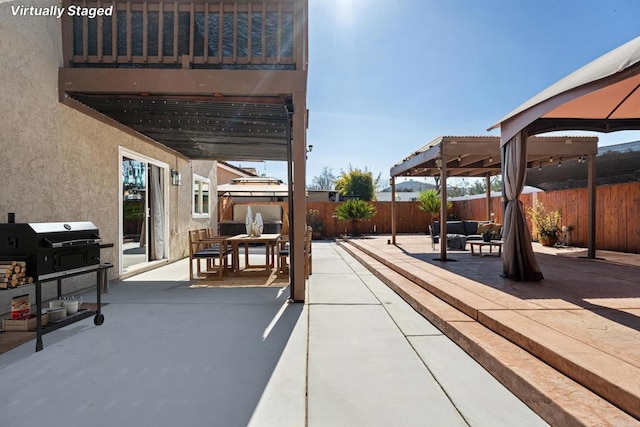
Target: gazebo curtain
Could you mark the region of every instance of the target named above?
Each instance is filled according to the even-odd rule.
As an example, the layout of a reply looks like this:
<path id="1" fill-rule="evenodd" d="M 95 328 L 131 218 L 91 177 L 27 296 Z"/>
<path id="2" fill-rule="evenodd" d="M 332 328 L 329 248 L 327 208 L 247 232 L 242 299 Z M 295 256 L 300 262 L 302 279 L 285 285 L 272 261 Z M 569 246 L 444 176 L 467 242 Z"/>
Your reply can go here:
<path id="1" fill-rule="evenodd" d="M 503 152 L 503 162 L 504 192 L 507 202 L 504 217 L 504 229 L 503 276 L 514 280 L 529 281 L 537 281 L 544 278 L 535 258 L 531 244 L 531 236 L 526 221 L 524 209 L 519 197 L 523 189 L 526 175 L 527 165 L 526 159 L 527 153 L 527 137 L 525 132 L 521 131 L 507 142 L 502 148 Z"/>

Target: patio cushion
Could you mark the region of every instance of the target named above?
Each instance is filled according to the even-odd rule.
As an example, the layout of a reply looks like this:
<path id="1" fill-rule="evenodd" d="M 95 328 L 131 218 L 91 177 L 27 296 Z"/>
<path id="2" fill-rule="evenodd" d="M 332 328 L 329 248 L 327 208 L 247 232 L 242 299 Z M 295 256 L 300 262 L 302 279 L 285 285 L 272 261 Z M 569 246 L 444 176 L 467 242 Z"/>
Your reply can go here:
<path id="1" fill-rule="evenodd" d="M 464 235 L 466 234 L 465 230 L 465 226 L 463 221 L 447 221 L 446 226 L 447 235 L 448 234 L 457 234 Z"/>
<path id="2" fill-rule="evenodd" d="M 480 223 L 478 224 L 477 225 L 477 230 L 473 233 L 469 233 L 472 234 L 479 234 L 481 235 L 486 232 L 492 231 L 493 225 L 494 224 L 488 223 Z"/>
<path id="3" fill-rule="evenodd" d="M 220 248 L 218 247 L 211 247 L 213 248 L 208 248 L 199 250 L 193 254 L 194 259 L 195 258 L 209 258 L 213 256 L 224 255 L 231 253 L 232 252 L 228 249 L 224 248 L 221 255 L 220 252 Z"/>

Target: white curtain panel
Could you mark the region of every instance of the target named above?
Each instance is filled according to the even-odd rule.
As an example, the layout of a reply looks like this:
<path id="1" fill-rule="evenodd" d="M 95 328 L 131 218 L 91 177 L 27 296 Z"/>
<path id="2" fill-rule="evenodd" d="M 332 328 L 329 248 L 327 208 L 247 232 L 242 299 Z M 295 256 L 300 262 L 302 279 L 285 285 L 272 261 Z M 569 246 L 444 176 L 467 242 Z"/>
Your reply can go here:
<path id="1" fill-rule="evenodd" d="M 162 180 L 162 168 L 151 164 L 150 171 L 150 189 L 149 200 L 151 215 L 151 225 L 152 235 L 150 241 L 151 246 L 149 253 L 151 260 L 159 260 L 165 258 L 164 223 L 164 208 L 163 204 L 164 198 Z"/>

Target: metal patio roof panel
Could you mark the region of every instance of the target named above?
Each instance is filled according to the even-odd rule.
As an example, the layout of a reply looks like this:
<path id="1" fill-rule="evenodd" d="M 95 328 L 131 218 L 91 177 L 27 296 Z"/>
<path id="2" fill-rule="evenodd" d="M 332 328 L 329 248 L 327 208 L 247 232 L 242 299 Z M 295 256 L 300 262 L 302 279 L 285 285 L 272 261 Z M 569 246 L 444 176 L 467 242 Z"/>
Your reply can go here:
<path id="1" fill-rule="evenodd" d="M 287 160 L 287 154 L 289 117 L 284 100 L 280 103 L 274 103 L 272 98 L 270 103 L 221 101 L 213 97 L 165 97 L 156 95 L 150 96 L 83 94 L 74 93 L 69 96 L 108 117 L 192 159 L 227 160 Z"/>

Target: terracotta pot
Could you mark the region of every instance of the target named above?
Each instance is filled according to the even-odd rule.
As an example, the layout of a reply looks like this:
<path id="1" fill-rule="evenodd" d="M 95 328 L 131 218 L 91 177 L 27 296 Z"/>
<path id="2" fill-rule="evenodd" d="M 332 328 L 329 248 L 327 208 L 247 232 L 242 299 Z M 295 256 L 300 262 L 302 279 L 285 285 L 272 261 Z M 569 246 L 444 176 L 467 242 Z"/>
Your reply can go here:
<path id="1" fill-rule="evenodd" d="M 544 246 L 553 246 L 558 242 L 558 238 L 549 236 L 550 237 L 542 237 L 541 235 L 540 239 L 540 243 Z"/>

